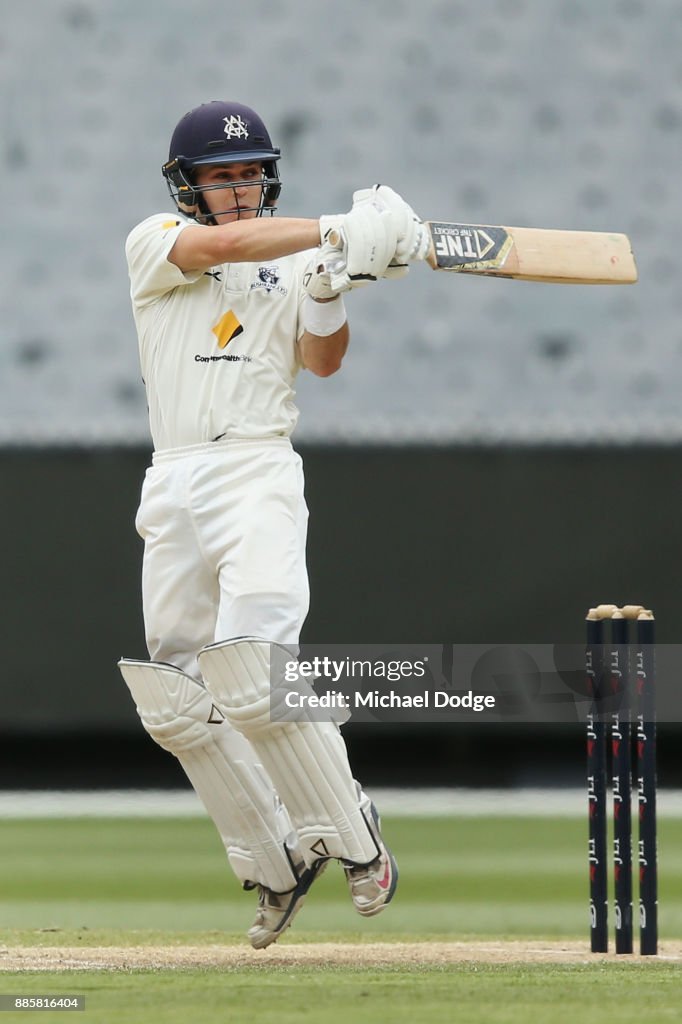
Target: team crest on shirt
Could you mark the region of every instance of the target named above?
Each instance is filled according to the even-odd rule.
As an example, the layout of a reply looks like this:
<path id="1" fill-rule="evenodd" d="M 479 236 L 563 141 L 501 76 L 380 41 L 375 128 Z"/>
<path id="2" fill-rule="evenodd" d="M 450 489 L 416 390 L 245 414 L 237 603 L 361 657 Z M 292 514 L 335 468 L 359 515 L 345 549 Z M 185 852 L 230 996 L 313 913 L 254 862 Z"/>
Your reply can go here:
<path id="1" fill-rule="evenodd" d="M 259 266 L 257 273 L 257 279 L 251 284 L 250 291 L 260 289 L 264 289 L 268 294 L 274 291 L 279 294 L 284 295 L 288 295 L 288 289 L 279 284 L 280 280 L 279 270 L 277 266 L 269 265 Z"/>

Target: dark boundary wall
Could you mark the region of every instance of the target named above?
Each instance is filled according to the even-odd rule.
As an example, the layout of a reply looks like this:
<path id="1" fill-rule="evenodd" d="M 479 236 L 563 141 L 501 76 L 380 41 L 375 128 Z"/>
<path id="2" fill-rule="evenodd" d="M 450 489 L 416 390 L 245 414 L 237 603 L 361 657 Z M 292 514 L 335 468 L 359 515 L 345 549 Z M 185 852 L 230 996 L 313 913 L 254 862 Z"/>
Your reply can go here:
<path id="1" fill-rule="evenodd" d="M 601 448 L 340 448 L 302 446 L 311 516 L 308 547 L 313 606 L 302 639 L 316 643 L 407 642 L 514 643 L 583 642 L 583 614 L 592 603 L 646 603 L 656 611 L 660 642 L 681 642 L 682 598 L 678 580 L 682 540 L 682 450 L 674 447 Z M 142 731 L 115 664 L 119 656 L 145 657 L 139 593 L 141 546 L 132 524 L 149 450 L 8 450 L 0 451 L 0 516 L 4 545 L 1 587 L 4 647 L 0 725 L 0 785 L 171 785 L 183 781 L 171 758 L 155 748 Z M 418 781 L 441 785 L 582 780 L 582 739 L 549 727 L 543 735 L 431 727 L 407 733 L 397 728 L 357 726 L 346 732 L 359 774 L 378 784 Z M 661 777 L 674 782 L 674 759 L 661 742 Z"/>

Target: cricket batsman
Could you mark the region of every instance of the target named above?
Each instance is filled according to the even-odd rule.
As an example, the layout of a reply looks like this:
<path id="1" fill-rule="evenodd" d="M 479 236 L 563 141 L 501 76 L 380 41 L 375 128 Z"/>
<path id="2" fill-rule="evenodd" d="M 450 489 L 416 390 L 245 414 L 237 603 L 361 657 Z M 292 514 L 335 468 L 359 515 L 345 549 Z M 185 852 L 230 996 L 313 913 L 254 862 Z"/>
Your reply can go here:
<path id="1" fill-rule="evenodd" d="M 351 773 L 344 740 L 336 722 L 273 721 L 269 712 L 272 659 L 282 649 L 298 651 L 299 634 L 310 604 L 305 554 L 307 519 L 302 462 L 289 440 L 298 418 L 293 384 L 300 369 L 324 378 L 339 370 L 350 340 L 343 295 L 349 289 L 406 273 L 411 260 L 424 260 L 429 247 L 429 232 L 402 198 L 385 185 L 358 191 L 348 213 L 311 219 L 274 217 L 280 192 L 279 155 L 261 118 L 249 106 L 215 100 L 190 111 L 177 123 L 163 170 L 175 210 L 148 217 L 128 234 L 126 252 L 154 452 L 143 485 L 135 526 L 144 541 L 142 592 L 148 662 L 123 658 L 119 664 L 145 729 L 159 745 L 176 756 L 219 832 L 231 867 L 245 890 L 257 890 L 259 907 L 248 937 L 255 948 L 268 947 L 289 926 L 315 878 L 332 860 L 341 863 L 355 908 L 363 917 L 378 914 L 393 899 L 398 877 L 396 862 L 382 838 L 378 813 Z"/>

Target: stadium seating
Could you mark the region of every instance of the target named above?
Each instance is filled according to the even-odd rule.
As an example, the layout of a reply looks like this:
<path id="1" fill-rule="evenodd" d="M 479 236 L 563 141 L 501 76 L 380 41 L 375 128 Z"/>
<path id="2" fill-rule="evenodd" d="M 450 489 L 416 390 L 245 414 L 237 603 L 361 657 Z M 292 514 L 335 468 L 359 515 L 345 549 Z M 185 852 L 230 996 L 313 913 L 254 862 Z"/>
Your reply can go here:
<path id="1" fill-rule="evenodd" d="M 343 372 L 327 382 L 301 376 L 299 441 L 418 442 L 681 440 L 682 341 L 676 259 L 682 215 L 678 175 L 682 122 L 682 6 L 670 0 L 493 0 L 485 5 L 439 0 L 372 0 L 352 6 L 316 0 L 258 0 L 234 5 L 208 0 L 147 4 L 125 0 L 36 0 L 7 6 L 0 29 L 4 193 L 0 291 L 0 444 L 147 444 L 146 402 L 139 372 L 123 250 L 126 232 L 147 214 L 171 208 L 160 173 L 173 125 L 187 109 L 208 98 L 235 98 L 259 110 L 283 152 L 281 213 L 305 217 L 347 209 L 353 190 L 381 180 L 402 192 L 424 218 L 628 232 L 637 255 L 641 282 L 633 288 L 574 288 L 433 274 L 420 265 L 402 282 L 384 282 L 348 296 L 354 342 Z"/>

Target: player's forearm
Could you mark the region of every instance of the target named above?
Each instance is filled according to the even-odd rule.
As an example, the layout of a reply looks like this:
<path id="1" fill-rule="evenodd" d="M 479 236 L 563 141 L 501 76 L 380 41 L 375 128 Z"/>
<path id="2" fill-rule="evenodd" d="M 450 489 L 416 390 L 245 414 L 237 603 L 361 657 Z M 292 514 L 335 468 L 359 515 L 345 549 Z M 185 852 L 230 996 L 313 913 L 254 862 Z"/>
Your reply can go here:
<path id="1" fill-rule="evenodd" d="M 306 330 L 298 342 L 304 367 L 318 376 L 325 377 L 331 375 L 339 369 L 349 344 L 349 329 L 347 321 L 341 328 L 331 335 L 319 337 Z"/>
<path id="2" fill-rule="evenodd" d="M 222 263 L 251 262 L 274 259 L 320 245 L 320 229 L 318 220 L 299 218 L 274 218 L 237 221 L 216 226 L 189 226 L 181 232 L 167 259 L 185 271 L 205 269 Z"/>

